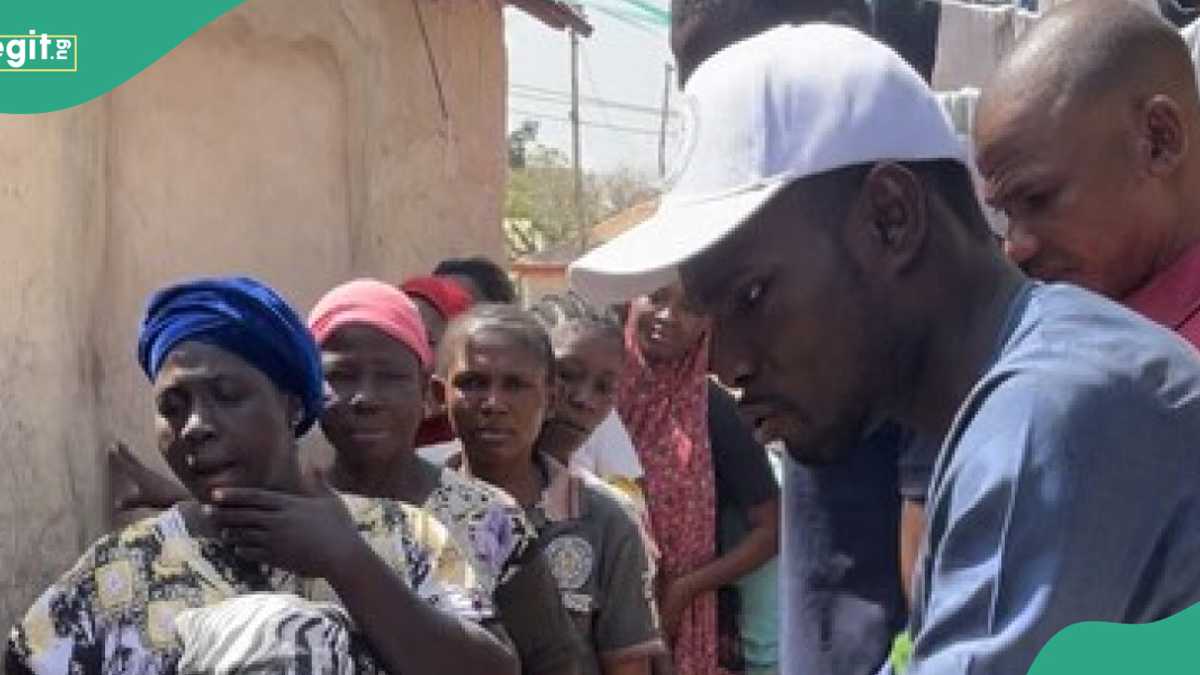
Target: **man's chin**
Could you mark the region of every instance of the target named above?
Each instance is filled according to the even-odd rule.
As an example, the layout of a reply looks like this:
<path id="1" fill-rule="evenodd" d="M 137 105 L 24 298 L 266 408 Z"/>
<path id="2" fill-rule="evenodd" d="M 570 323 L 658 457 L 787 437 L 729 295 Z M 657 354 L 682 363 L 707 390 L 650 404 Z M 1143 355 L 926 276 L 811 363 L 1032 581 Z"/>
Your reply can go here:
<path id="1" fill-rule="evenodd" d="M 853 442 L 843 442 L 831 439 L 827 433 L 818 438 L 810 434 L 802 433 L 802 429 L 797 427 L 779 429 L 777 433 L 768 433 L 765 438 L 760 438 L 764 443 L 774 441 L 783 443 L 792 459 L 806 466 L 825 466 L 841 462 L 853 446 Z"/>
<path id="2" fill-rule="evenodd" d="M 816 467 L 827 466 L 838 463 L 843 459 L 845 453 L 829 446 L 806 447 L 784 442 L 790 457 L 802 465 Z"/>

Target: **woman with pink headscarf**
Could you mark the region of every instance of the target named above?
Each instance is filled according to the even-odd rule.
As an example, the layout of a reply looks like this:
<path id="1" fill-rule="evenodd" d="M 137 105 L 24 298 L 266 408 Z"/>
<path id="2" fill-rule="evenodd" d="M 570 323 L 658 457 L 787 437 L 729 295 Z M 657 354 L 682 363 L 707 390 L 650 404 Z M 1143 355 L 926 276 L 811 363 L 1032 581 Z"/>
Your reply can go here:
<path id="1" fill-rule="evenodd" d="M 307 322 L 319 348 L 326 382 L 325 408 L 318 422 L 337 454 L 329 478 L 338 490 L 369 496 L 384 496 L 423 506 L 446 527 L 494 597 L 505 628 L 516 646 L 524 674 L 564 675 L 576 672 L 579 646 L 557 594 L 557 586 L 542 554 L 533 545 L 536 533 L 518 504 L 505 492 L 453 470 L 430 464 L 416 455 L 414 441 L 426 407 L 433 356 L 418 308 L 404 292 L 379 281 L 364 279 L 343 284 L 327 293 L 314 307 Z"/>

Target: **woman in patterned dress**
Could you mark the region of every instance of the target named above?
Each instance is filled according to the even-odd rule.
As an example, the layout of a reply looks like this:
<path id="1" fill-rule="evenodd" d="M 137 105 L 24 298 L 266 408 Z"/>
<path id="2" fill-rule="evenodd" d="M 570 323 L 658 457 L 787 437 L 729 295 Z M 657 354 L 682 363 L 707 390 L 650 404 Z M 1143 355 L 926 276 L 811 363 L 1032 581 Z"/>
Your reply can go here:
<path id="1" fill-rule="evenodd" d="M 251 598 L 257 593 L 316 600 L 335 598 L 354 634 L 348 648 L 352 672 L 428 673 L 451 672 L 516 673 L 518 660 L 502 642 L 477 623 L 492 621 L 494 609 L 444 527 L 423 511 L 391 501 L 339 497 L 320 482 L 301 474 L 296 439 L 311 427 L 321 409 L 322 379 L 316 347 L 300 319 L 272 289 L 246 278 L 214 278 L 181 283 L 158 292 L 150 301 L 139 340 L 139 361 L 153 384 L 158 447 L 193 499 L 101 539 L 58 581 L 50 587 L 13 629 L 6 650 L 7 672 L 45 675 L 174 674 L 189 645 L 180 640 L 181 628 L 196 617 L 193 612 Z M 299 640 L 284 651 L 297 656 L 311 645 Z"/>
<path id="2" fill-rule="evenodd" d="M 721 672 L 718 663 L 717 597 L 714 589 L 698 589 L 692 582 L 695 572 L 713 563 L 716 558 L 716 488 L 708 426 L 708 343 L 706 322 L 683 305 L 681 289 L 676 285 L 631 302 L 625 333 L 627 360 L 617 398 L 618 411 L 633 440 L 643 466 L 645 489 L 652 535 L 660 553 L 658 576 L 658 599 L 665 632 L 671 645 L 674 670 L 680 675 L 713 675 Z"/>

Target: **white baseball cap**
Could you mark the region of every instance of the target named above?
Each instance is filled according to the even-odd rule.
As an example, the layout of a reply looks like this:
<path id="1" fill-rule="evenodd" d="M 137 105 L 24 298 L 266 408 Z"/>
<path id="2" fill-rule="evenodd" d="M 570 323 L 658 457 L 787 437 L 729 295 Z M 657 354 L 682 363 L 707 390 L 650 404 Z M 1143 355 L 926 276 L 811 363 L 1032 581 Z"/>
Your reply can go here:
<path id="1" fill-rule="evenodd" d="M 571 286 L 598 303 L 618 302 L 665 287 L 678 279 L 678 266 L 717 243 L 751 217 L 785 187 L 797 179 L 855 165 L 887 161 L 954 160 L 966 164 L 966 147 L 956 134 L 940 102 L 918 74 L 892 49 L 853 29 L 824 23 L 779 27 L 727 47 L 702 64 L 689 81 L 684 92 L 689 133 L 678 174 L 651 218 L 579 259 L 569 267 Z"/>

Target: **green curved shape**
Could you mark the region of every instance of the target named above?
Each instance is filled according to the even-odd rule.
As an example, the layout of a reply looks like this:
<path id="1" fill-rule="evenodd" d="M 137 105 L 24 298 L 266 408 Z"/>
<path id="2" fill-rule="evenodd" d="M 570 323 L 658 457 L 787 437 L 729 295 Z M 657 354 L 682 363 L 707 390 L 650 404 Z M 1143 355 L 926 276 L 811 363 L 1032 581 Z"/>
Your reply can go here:
<path id="1" fill-rule="evenodd" d="M 245 0 L 123 0 L 108 2 L 97 0 L 4 0 L 0 7 L 0 112 L 28 114 L 54 111 L 78 105 L 105 94 L 145 69 L 194 33 Z M 67 46 L 74 36 L 73 50 Z"/>
<path id="2" fill-rule="evenodd" d="M 1200 632 L 1200 603 L 1171 617 L 1153 623 L 1133 625 L 1099 622 L 1084 622 L 1067 627 L 1054 636 L 1041 651 L 1030 670 L 1028 675 L 1074 675 L 1080 673 L 1091 675 L 1119 675 L 1150 673 L 1157 675 L 1195 674 L 1200 671 L 1200 660 L 1194 647 Z"/>

